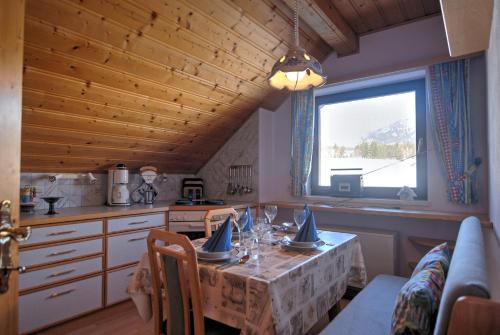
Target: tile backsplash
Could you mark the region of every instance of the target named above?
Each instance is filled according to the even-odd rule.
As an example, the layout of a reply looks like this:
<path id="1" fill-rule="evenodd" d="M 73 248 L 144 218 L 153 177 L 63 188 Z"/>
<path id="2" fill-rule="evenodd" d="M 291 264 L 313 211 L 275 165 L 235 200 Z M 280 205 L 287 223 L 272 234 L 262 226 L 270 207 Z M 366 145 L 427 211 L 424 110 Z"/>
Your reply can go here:
<path id="1" fill-rule="evenodd" d="M 79 179 L 64 179 L 64 176 L 54 182 L 50 182 L 48 177 L 56 173 L 22 173 L 20 186 L 30 185 L 36 187 L 37 195 L 36 200 L 35 209 L 47 209 L 48 205 L 40 198 L 46 196 L 60 196 L 65 197 L 56 204 L 56 208 L 72 207 L 93 206 L 105 205 L 107 193 L 107 174 L 93 174 L 98 179 L 94 185 Z M 163 200 L 170 201 L 180 198 L 182 179 L 193 177 L 193 175 L 169 174 L 164 182 L 159 176 L 155 182 L 155 185 L 159 193 L 157 200 Z M 130 174 L 128 186 L 130 193 L 142 183 L 142 179 L 139 174 Z"/>

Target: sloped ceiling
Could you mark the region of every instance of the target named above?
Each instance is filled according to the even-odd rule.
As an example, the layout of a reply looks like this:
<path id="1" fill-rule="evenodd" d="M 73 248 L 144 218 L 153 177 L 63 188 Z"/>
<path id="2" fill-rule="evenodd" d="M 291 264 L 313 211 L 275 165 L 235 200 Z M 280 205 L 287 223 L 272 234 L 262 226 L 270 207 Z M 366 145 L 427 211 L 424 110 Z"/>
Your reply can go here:
<path id="1" fill-rule="evenodd" d="M 275 108 L 283 99 L 287 92 L 275 92 L 267 86 L 266 77 L 275 61 L 286 52 L 291 43 L 292 13 L 286 0 L 28 0 L 26 7 L 23 94 L 22 171 L 78 172 L 103 170 L 119 162 L 124 162 L 132 169 L 145 165 L 155 165 L 163 172 L 193 173 L 198 171 L 218 149 L 242 124 L 257 107 Z M 321 61 L 334 49 L 340 54 L 346 55 L 357 51 L 358 34 L 435 13 L 437 1 L 414 0 L 411 8 L 423 8 L 410 17 L 398 1 L 301 0 L 301 44 Z M 374 7 L 382 19 L 373 19 L 367 9 L 380 2 L 384 6 Z M 388 9 L 390 2 L 403 13 L 396 20 Z"/>

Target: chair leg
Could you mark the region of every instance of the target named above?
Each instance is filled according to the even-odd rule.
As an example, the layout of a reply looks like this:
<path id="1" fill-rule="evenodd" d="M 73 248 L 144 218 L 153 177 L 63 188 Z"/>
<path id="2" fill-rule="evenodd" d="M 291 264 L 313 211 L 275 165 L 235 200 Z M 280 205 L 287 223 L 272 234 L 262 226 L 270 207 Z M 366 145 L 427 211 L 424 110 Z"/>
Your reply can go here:
<path id="1" fill-rule="evenodd" d="M 341 309 L 340 301 L 339 301 L 329 309 L 328 314 L 329 320 L 330 322 L 340 313 Z"/>

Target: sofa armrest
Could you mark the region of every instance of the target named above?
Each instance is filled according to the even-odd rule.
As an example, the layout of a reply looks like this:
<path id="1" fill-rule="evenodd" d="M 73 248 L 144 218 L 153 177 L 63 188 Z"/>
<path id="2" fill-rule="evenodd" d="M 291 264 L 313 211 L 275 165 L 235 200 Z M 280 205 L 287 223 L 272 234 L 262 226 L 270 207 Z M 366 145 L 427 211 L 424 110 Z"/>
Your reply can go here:
<path id="1" fill-rule="evenodd" d="M 500 302 L 488 299 L 470 296 L 463 296 L 456 301 L 453 307 L 448 330 L 448 335 L 470 335 L 468 334 L 483 335 L 498 334 L 500 327 Z"/>

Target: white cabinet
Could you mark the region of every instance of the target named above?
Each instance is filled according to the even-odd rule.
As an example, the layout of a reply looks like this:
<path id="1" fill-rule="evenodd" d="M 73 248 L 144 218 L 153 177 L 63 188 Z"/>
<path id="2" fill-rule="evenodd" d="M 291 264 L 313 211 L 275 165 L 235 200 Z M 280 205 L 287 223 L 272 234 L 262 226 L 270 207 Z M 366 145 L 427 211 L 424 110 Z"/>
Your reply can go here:
<path id="1" fill-rule="evenodd" d="M 28 240 L 21 242 L 23 246 L 42 243 L 57 242 L 57 241 L 94 236 L 103 234 L 103 223 L 100 219 L 96 221 L 92 221 L 67 224 L 54 225 L 43 227 L 34 227 Z"/>
<path id="2" fill-rule="evenodd" d="M 38 265 L 54 263 L 56 262 L 83 256 L 95 254 L 103 252 L 103 242 L 102 238 L 86 241 L 52 246 L 34 249 L 24 250 L 20 250 L 20 263 L 29 268 L 30 267 Z"/>
<path id="3" fill-rule="evenodd" d="M 109 305 L 128 299 L 130 297 L 127 291 L 129 279 L 133 274 L 135 270 L 135 266 L 132 266 L 119 270 L 107 272 L 107 295 L 106 304 Z"/>
<path id="4" fill-rule="evenodd" d="M 107 264 L 109 269 L 117 266 L 139 261 L 141 256 L 147 251 L 147 237 L 149 233 L 149 230 L 113 236 L 107 238 Z"/>
<path id="5" fill-rule="evenodd" d="M 30 332 L 41 328 L 47 325 L 55 323 L 102 307 L 102 275 L 55 287 L 20 296 L 19 301 L 19 325 L 21 333 Z"/>
<path id="6" fill-rule="evenodd" d="M 164 226 L 166 225 L 164 213 L 154 213 L 156 214 L 141 215 L 124 217 L 109 219 L 108 222 L 108 233 L 120 232 L 121 231 L 134 230 L 148 228 Z"/>
<path id="7" fill-rule="evenodd" d="M 72 279 L 81 276 L 102 271 L 102 257 L 95 258 L 84 260 L 42 269 L 23 273 L 19 277 L 19 289 L 24 290 L 51 284 L 57 282 Z"/>

